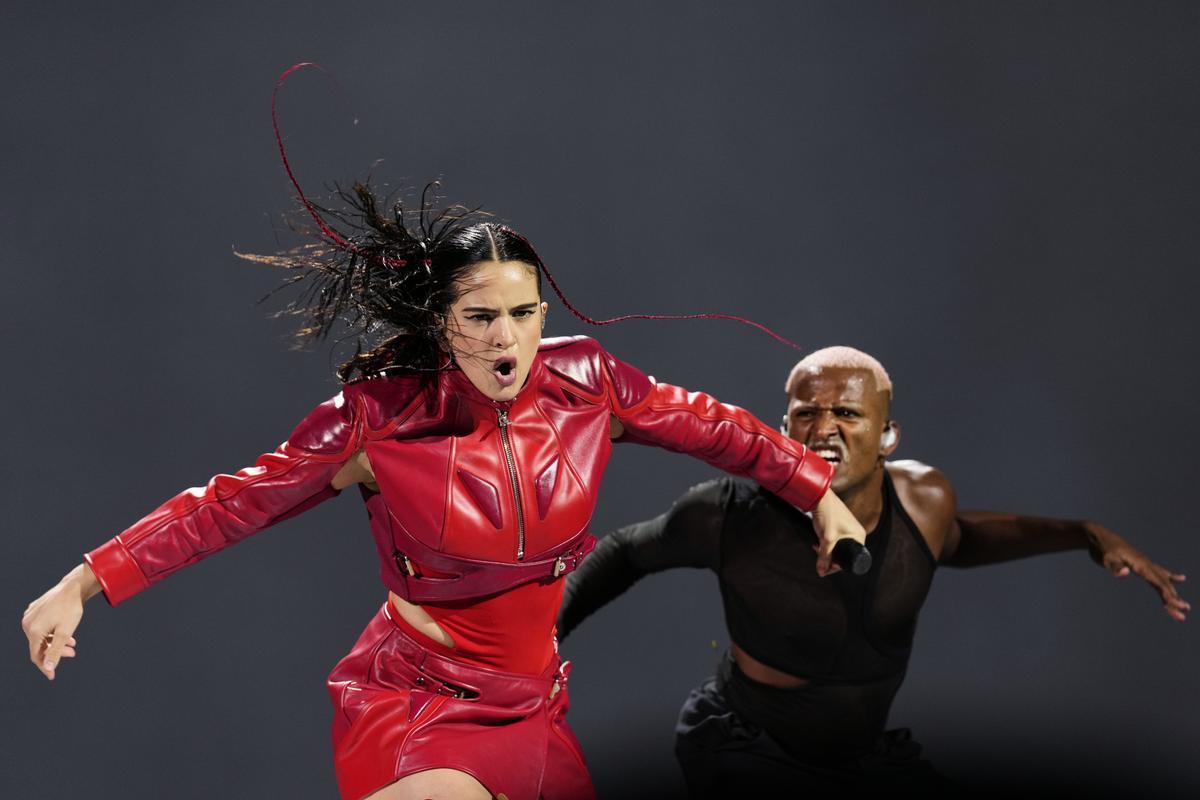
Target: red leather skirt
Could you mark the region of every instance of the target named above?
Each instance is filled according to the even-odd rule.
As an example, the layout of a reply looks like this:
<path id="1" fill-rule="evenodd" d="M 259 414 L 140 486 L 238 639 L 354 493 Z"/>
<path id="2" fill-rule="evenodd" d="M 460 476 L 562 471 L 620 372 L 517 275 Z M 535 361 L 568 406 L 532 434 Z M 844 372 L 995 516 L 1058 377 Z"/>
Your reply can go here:
<path id="1" fill-rule="evenodd" d="M 542 675 L 509 673 L 467 664 L 425 648 L 391 618 L 386 601 L 349 653 L 334 668 L 327 683 L 335 709 L 333 740 L 336 775 L 342 800 L 358 800 L 407 775 L 434 768 L 451 768 L 473 775 L 494 796 L 504 795 L 510 800 L 593 800 L 594 792 L 580 747 L 564 718 L 569 705 L 566 684 L 569 663 L 555 664 Z"/>

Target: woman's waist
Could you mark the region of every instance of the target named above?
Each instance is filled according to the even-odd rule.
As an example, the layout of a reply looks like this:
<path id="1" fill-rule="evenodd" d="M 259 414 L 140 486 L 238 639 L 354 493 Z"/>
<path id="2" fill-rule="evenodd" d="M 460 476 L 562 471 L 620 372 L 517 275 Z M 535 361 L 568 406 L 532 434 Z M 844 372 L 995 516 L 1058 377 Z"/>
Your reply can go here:
<path id="1" fill-rule="evenodd" d="M 518 674 L 533 675 L 541 674 L 557 661 L 557 646 L 554 636 L 554 625 L 563 590 L 563 581 L 548 584 L 529 583 L 487 598 L 463 602 L 414 605 L 391 593 L 387 609 L 395 625 L 409 637 L 431 652 L 455 661 Z"/>
<path id="2" fill-rule="evenodd" d="M 401 690 L 447 696 L 505 708 L 518 717 L 531 713 L 565 687 L 570 664 L 555 660 L 539 673 L 533 674 L 509 671 L 471 663 L 433 650 L 426 639 L 415 636 L 398 617 L 390 603 L 385 602 L 352 651 L 336 665 L 330 676 L 330 686 L 346 686 L 357 692 Z"/>

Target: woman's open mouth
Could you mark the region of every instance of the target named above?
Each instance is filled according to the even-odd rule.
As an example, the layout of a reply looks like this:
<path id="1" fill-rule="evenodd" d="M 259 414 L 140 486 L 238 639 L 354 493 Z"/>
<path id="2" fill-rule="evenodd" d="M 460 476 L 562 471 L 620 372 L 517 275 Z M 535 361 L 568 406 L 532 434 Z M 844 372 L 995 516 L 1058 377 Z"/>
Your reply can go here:
<path id="1" fill-rule="evenodd" d="M 506 356 L 493 361 L 492 374 L 501 386 L 506 388 L 511 386 L 515 383 L 517 362 L 515 357 L 510 356 Z"/>

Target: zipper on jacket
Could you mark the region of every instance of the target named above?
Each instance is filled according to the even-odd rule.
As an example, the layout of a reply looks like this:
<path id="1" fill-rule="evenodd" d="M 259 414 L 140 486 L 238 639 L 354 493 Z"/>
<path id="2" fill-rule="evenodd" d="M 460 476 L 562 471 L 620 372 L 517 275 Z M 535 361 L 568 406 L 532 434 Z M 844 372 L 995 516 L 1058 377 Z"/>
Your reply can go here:
<path id="1" fill-rule="evenodd" d="M 507 411 L 498 409 L 498 421 L 502 445 L 509 474 L 511 486 L 515 503 L 518 529 L 518 545 L 516 558 L 518 561 L 523 560 L 525 552 L 525 526 L 515 462 L 507 429 L 509 423 Z"/>

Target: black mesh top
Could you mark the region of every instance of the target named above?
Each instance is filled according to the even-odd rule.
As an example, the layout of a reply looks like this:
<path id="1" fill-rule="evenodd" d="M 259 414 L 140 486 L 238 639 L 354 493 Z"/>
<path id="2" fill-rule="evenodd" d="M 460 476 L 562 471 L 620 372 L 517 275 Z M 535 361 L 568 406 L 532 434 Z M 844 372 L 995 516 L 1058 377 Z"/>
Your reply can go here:
<path id="1" fill-rule="evenodd" d="M 726 477 L 692 487 L 665 515 L 626 527 L 604 538 L 568 581 L 558 627 L 563 638 L 587 616 L 647 574 L 682 566 L 712 569 L 717 573 L 731 639 L 758 661 L 811 682 L 811 686 L 789 693 L 796 703 L 782 702 L 777 689 L 762 698 L 763 714 L 780 717 L 780 724 L 804 725 L 808 731 L 827 730 L 832 724 L 851 723 L 847 736 L 862 745 L 881 730 L 908 661 L 918 614 L 929 588 L 936 563 L 927 543 L 900 503 L 885 470 L 883 509 L 877 526 L 867 535 L 874 566 L 864 577 L 844 571 L 822 579 L 816 573 L 815 532 L 809 517 L 762 488 Z M 752 699 L 755 687 L 769 689 L 738 674 L 746 705 L 759 706 Z"/>

